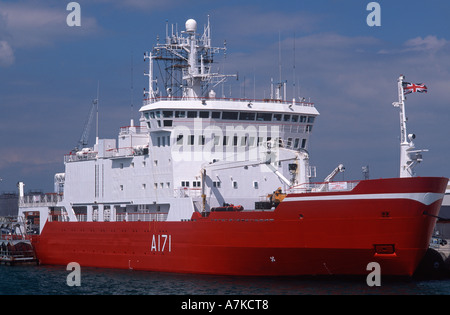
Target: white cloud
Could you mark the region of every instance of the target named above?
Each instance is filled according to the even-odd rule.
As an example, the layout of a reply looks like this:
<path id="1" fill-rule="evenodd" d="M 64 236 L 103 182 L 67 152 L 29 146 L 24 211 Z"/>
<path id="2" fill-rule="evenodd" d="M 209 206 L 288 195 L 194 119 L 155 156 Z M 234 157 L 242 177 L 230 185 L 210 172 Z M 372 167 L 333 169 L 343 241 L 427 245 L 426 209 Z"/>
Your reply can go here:
<path id="1" fill-rule="evenodd" d="M 8 39 L 9 44 L 13 47 L 33 47 L 37 46 L 50 45 L 56 41 L 91 34 L 99 30 L 97 23 L 95 18 L 90 17 L 82 12 L 82 26 L 77 28 L 69 27 L 66 22 L 67 15 L 71 12 L 66 11 L 67 2 L 63 5 L 48 7 L 42 4 L 36 5 L 34 1 L 26 1 L 24 2 L 0 2 L 0 38 Z"/>
<path id="2" fill-rule="evenodd" d="M 1 40 L 0 41 L 0 67 L 4 67 L 9 66 L 13 64 L 15 59 L 13 50 L 12 49 L 8 42 Z"/>
<path id="3" fill-rule="evenodd" d="M 404 45 L 408 48 L 406 49 L 417 51 L 434 51 L 438 50 L 442 48 L 450 42 L 444 39 L 439 39 L 435 36 L 430 35 L 424 38 L 420 37 L 418 37 L 408 40 Z"/>

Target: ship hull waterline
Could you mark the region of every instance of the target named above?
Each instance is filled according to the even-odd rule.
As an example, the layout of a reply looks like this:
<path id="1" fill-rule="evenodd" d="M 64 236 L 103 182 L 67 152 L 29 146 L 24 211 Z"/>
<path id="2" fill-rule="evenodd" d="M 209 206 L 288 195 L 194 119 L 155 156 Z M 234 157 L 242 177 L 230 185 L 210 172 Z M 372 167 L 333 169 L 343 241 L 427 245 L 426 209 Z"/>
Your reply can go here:
<path id="1" fill-rule="evenodd" d="M 352 191 L 331 193 L 313 193 L 291 194 L 273 211 L 249 211 L 211 212 L 207 217 L 195 212 L 190 220 L 178 222 L 161 221 L 115 222 L 47 222 L 41 234 L 33 237 L 33 242 L 40 264 L 61 265 L 76 262 L 83 266 L 183 273 L 262 276 L 299 275 L 368 275 L 368 263 L 379 262 L 382 275 L 412 276 L 428 247 L 448 179 L 444 178 L 423 177 L 373 180 L 362 181 Z"/>

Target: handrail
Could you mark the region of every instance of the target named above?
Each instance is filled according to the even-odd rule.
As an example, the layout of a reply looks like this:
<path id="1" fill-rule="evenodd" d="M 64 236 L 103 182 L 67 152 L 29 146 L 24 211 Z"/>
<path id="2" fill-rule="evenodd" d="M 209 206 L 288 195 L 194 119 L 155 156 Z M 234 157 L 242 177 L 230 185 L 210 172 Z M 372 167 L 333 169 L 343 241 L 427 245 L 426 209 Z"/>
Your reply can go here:
<path id="1" fill-rule="evenodd" d="M 212 98 L 208 97 L 194 97 L 172 96 L 171 97 L 165 96 L 159 96 L 154 98 L 147 98 L 143 100 L 145 105 L 147 105 L 157 101 L 179 101 L 183 100 L 204 101 L 214 101 L 219 100 L 219 101 L 242 102 L 246 102 L 271 103 L 275 103 L 287 105 L 306 106 L 311 107 L 315 107 L 314 103 L 310 102 L 300 101 L 287 101 L 275 99 L 260 99 L 238 98 L 220 98 L 216 97 Z"/>

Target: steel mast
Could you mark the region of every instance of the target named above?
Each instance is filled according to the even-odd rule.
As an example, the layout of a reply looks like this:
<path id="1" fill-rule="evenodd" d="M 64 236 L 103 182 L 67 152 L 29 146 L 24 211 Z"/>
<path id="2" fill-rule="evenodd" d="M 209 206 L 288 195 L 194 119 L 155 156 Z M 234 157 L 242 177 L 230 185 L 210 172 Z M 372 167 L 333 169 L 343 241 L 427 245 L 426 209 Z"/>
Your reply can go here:
<path id="1" fill-rule="evenodd" d="M 407 134 L 407 118 L 406 113 L 405 102 L 406 98 L 404 94 L 403 81 L 405 78 L 405 76 L 401 75 L 398 79 L 398 92 L 399 102 L 393 102 L 392 105 L 399 108 L 400 120 L 400 129 L 401 133 L 400 142 L 400 177 L 411 177 L 415 176 L 414 167 L 419 163 L 423 161 L 422 152 L 426 152 L 429 150 L 415 150 L 415 146 L 412 140 L 416 138 L 415 134 Z"/>

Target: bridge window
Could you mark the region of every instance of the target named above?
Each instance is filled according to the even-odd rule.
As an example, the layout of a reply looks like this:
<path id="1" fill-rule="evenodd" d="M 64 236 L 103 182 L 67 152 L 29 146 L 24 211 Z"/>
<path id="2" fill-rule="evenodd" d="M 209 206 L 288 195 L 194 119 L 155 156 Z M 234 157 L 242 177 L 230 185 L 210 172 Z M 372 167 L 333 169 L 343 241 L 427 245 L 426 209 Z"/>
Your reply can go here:
<path id="1" fill-rule="evenodd" d="M 273 121 L 281 121 L 282 114 L 274 114 L 273 117 Z"/>
<path id="2" fill-rule="evenodd" d="M 187 117 L 190 118 L 197 118 L 197 111 L 188 111 L 187 113 Z"/>
<path id="3" fill-rule="evenodd" d="M 270 113 L 257 113 L 257 121 L 271 121 L 272 119 L 272 114 Z"/>
<path id="4" fill-rule="evenodd" d="M 173 111 L 163 111 L 163 118 L 173 118 Z"/>
<path id="5" fill-rule="evenodd" d="M 186 112 L 184 111 L 175 111 L 175 118 L 185 118 L 186 116 Z"/>
<path id="6" fill-rule="evenodd" d="M 209 111 L 200 111 L 199 113 L 199 117 L 202 118 L 207 118 L 205 119 L 209 118 Z"/>
<path id="7" fill-rule="evenodd" d="M 248 120 L 252 121 L 255 120 L 255 115 L 256 117 L 255 113 L 251 112 L 241 112 L 239 116 L 239 120 Z"/>
<path id="8" fill-rule="evenodd" d="M 238 114 L 240 113 L 236 112 L 228 112 L 224 111 L 222 115 L 222 119 L 227 120 L 237 120 L 238 118 Z"/>

